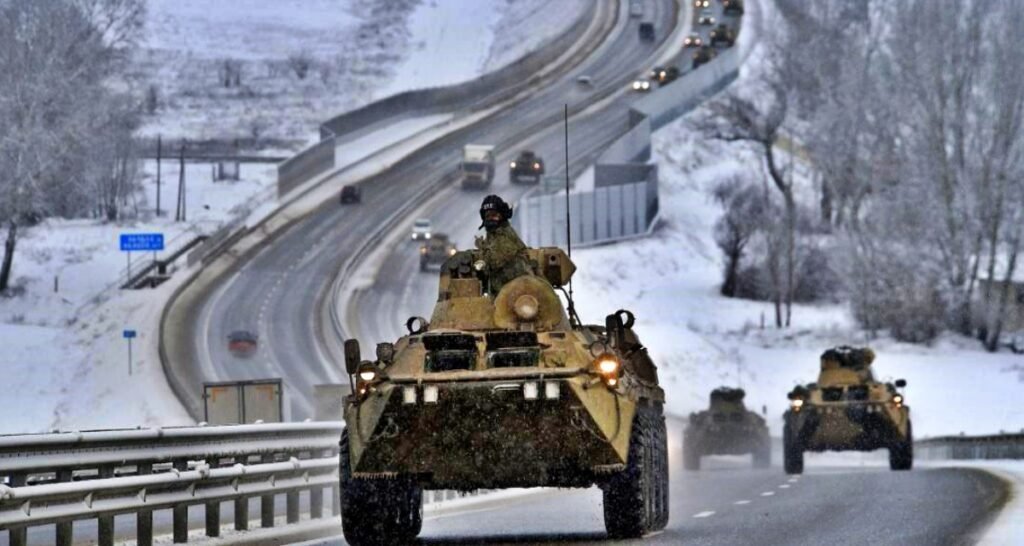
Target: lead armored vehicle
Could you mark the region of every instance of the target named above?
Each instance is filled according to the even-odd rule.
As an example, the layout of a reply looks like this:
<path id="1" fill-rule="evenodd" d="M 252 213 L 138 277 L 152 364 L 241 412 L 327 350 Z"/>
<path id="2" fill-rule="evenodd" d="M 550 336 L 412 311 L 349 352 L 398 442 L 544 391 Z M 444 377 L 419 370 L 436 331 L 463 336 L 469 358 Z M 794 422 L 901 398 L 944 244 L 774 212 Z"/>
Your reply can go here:
<path id="1" fill-rule="evenodd" d="M 684 455 L 684 468 L 688 470 L 699 470 L 702 455 L 729 455 L 752 454 L 753 466 L 757 468 L 768 468 L 771 463 L 771 446 L 769 432 L 764 417 L 746 409 L 743 400 L 746 394 L 742 389 L 725 387 L 721 387 L 711 391 L 709 409 L 690 414 L 688 423 L 684 431 L 683 451 Z"/>
<path id="2" fill-rule="evenodd" d="M 890 384 L 875 380 L 871 367 L 875 355 L 871 349 L 842 346 L 825 351 L 821 356 L 819 381 L 803 386 L 798 386 L 789 393 L 790 407 L 784 414 L 784 467 L 787 474 L 800 474 L 803 470 L 803 455 L 805 451 L 846 450 L 868 451 L 885 448 L 889 450 L 889 461 L 891 470 L 910 470 L 913 463 L 913 437 L 909 408 L 900 389 L 906 386 L 906 380 L 900 379 Z"/>
<path id="3" fill-rule="evenodd" d="M 345 401 L 340 460 L 341 510 L 344 535 L 351 544 L 408 543 L 420 532 L 422 491 L 436 489 L 464 491 L 518 487 L 588 487 L 596 484 L 603 490 L 605 527 L 612 537 L 635 537 L 664 528 L 668 518 L 668 466 L 663 392 L 658 383 L 657 369 L 633 330 L 634 315 L 622 310 L 607 316 L 604 326 L 581 326 L 575 313 L 566 310 L 555 291 L 566 285 L 576 268 L 560 248 L 527 249 L 532 271 L 506 282 L 497 293 L 489 294 L 485 263 L 478 250 L 461 251 L 447 261 L 440 274 L 439 295 L 430 320 L 414 317 L 405 324 L 409 333 L 393 343 L 379 343 L 374 360 L 361 360 L 358 340 L 345 342 L 346 368 L 354 378 L 355 391 Z"/>

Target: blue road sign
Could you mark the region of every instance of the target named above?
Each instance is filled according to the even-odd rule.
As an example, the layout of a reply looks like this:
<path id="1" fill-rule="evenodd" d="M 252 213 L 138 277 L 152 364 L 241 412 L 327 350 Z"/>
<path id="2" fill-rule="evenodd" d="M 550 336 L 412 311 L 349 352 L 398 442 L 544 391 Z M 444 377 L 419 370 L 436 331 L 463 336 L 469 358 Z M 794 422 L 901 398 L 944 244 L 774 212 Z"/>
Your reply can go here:
<path id="1" fill-rule="evenodd" d="M 164 249 L 164 235 L 161 233 L 150 233 L 146 234 L 120 234 L 120 251 L 159 251 Z"/>
<path id="2" fill-rule="evenodd" d="M 136 337 L 137 333 L 135 330 L 131 330 L 127 329 L 123 331 L 123 338 L 127 339 L 131 339 Z"/>

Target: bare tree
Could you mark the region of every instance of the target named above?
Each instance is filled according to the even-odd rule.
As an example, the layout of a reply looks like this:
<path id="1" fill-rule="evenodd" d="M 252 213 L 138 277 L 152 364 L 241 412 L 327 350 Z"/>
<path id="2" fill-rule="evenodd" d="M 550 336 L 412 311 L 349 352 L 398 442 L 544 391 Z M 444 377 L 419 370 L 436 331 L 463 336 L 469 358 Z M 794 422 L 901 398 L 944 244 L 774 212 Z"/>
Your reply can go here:
<path id="1" fill-rule="evenodd" d="M 764 200 L 757 187 L 749 184 L 738 178 L 732 178 L 718 185 L 714 191 L 714 197 L 724 209 L 723 216 L 716 222 L 714 234 L 716 243 L 724 254 L 725 262 L 723 283 L 720 290 L 722 295 L 736 298 L 739 281 L 739 273 L 741 262 L 748 244 L 764 223 Z"/>
<path id="2" fill-rule="evenodd" d="M 288 65 L 299 80 L 304 80 L 307 76 L 313 65 L 314 61 L 311 53 L 307 50 L 304 49 L 293 53 L 288 56 L 287 61 Z"/>
<path id="3" fill-rule="evenodd" d="M 797 207 L 791 180 L 787 179 L 777 160 L 774 146 L 787 113 L 788 104 L 786 92 L 780 83 L 770 78 L 765 78 L 759 97 L 763 99 L 760 105 L 754 99 L 731 93 L 709 105 L 710 115 L 697 122 L 700 127 L 711 138 L 731 142 L 747 142 L 761 155 L 768 180 L 782 198 L 784 211 L 781 229 L 776 234 L 780 236 L 778 248 L 771 244 L 770 254 L 778 252 L 778 256 L 769 256 L 770 260 L 781 260 L 779 269 L 772 268 L 774 289 L 777 295 L 775 301 L 776 327 L 787 327 L 791 324 L 793 292 L 795 286 L 796 236 Z"/>

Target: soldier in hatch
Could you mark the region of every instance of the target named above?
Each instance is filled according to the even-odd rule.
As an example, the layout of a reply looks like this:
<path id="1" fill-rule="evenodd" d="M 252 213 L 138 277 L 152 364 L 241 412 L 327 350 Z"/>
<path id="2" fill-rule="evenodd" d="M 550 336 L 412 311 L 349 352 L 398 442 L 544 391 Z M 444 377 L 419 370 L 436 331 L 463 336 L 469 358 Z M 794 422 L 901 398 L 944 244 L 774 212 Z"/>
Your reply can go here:
<path id="1" fill-rule="evenodd" d="M 485 266 L 485 270 L 489 283 L 488 292 L 493 295 L 497 294 L 506 283 L 519 276 L 532 274 L 526 246 L 520 239 L 509 223 L 513 213 L 512 208 L 497 195 L 488 195 L 480 207 L 481 225 L 486 231 L 486 238 L 478 237 L 475 242 Z"/>

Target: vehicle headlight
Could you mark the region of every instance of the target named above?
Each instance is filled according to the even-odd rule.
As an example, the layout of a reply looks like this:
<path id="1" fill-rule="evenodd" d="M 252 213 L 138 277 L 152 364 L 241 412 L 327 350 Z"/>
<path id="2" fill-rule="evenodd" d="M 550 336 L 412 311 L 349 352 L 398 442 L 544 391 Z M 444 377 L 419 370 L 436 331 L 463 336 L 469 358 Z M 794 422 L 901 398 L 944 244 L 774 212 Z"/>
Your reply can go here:
<path id="1" fill-rule="evenodd" d="M 648 82 L 643 82 L 642 86 L 645 90 L 650 88 L 650 83 Z"/>
<path id="2" fill-rule="evenodd" d="M 429 233 L 425 233 L 424 237 L 427 239 L 431 239 L 431 233 L 427 232 Z"/>
<path id="3" fill-rule="evenodd" d="M 533 295 L 526 294 L 517 298 L 513 306 L 515 314 L 522 320 L 528 321 L 535 319 L 539 311 L 539 304 L 537 300 Z"/>
<path id="4" fill-rule="evenodd" d="M 802 407 L 804 404 L 804 400 L 802 399 L 797 398 L 790 401 L 791 408 L 795 411 L 799 411 Z"/>
<path id="5" fill-rule="evenodd" d="M 903 401 L 903 399 L 902 395 L 896 394 L 892 399 L 893 403 L 898 407 L 902 405 Z"/>
<path id="6" fill-rule="evenodd" d="M 632 85 L 632 86 L 634 90 L 638 90 L 640 89 L 642 84 L 638 81 L 634 81 Z"/>
<path id="7" fill-rule="evenodd" d="M 618 358 L 611 354 L 606 353 L 600 356 L 596 361 L 595 365 L 597 369 L 602 375 L 609 376 L 616 376 L 620 370 L 621 364 L 618 359 Z"/>
<path id="8" fill-rule="evenodd" d="M 454 256 L 457 252 L 458 251 L 454 248 L 450 248 L 452 249 L 449 249 L 449 254 L 450 256 Z"/>
<path id="9" fill-rule="evenodd" d="M 513 162 L 510 162 L 510 168 L 514 169 L 516 166 L 517 165 L 515 161 L 511 161 Z"/>
<path id="10" fill-rule="evenodd" d="M 423 247 L 420 247 L 420 252 L 423 256 L 424 255 L 427 253 L 427 249 L 424 245 Z"/>
<path id="11" fill-rule="evenodd" d="M 535 170 L 539 170 L 540 168 L 540 164 L 535 162 L 533 166 Z"/>
<path id="12" fill-rule="evenodd" d="M 359 367 L 357 374 L 360 380 L 367 383 L 375 381 L 379 375 L 373 364 L 366 362 Z"/>

